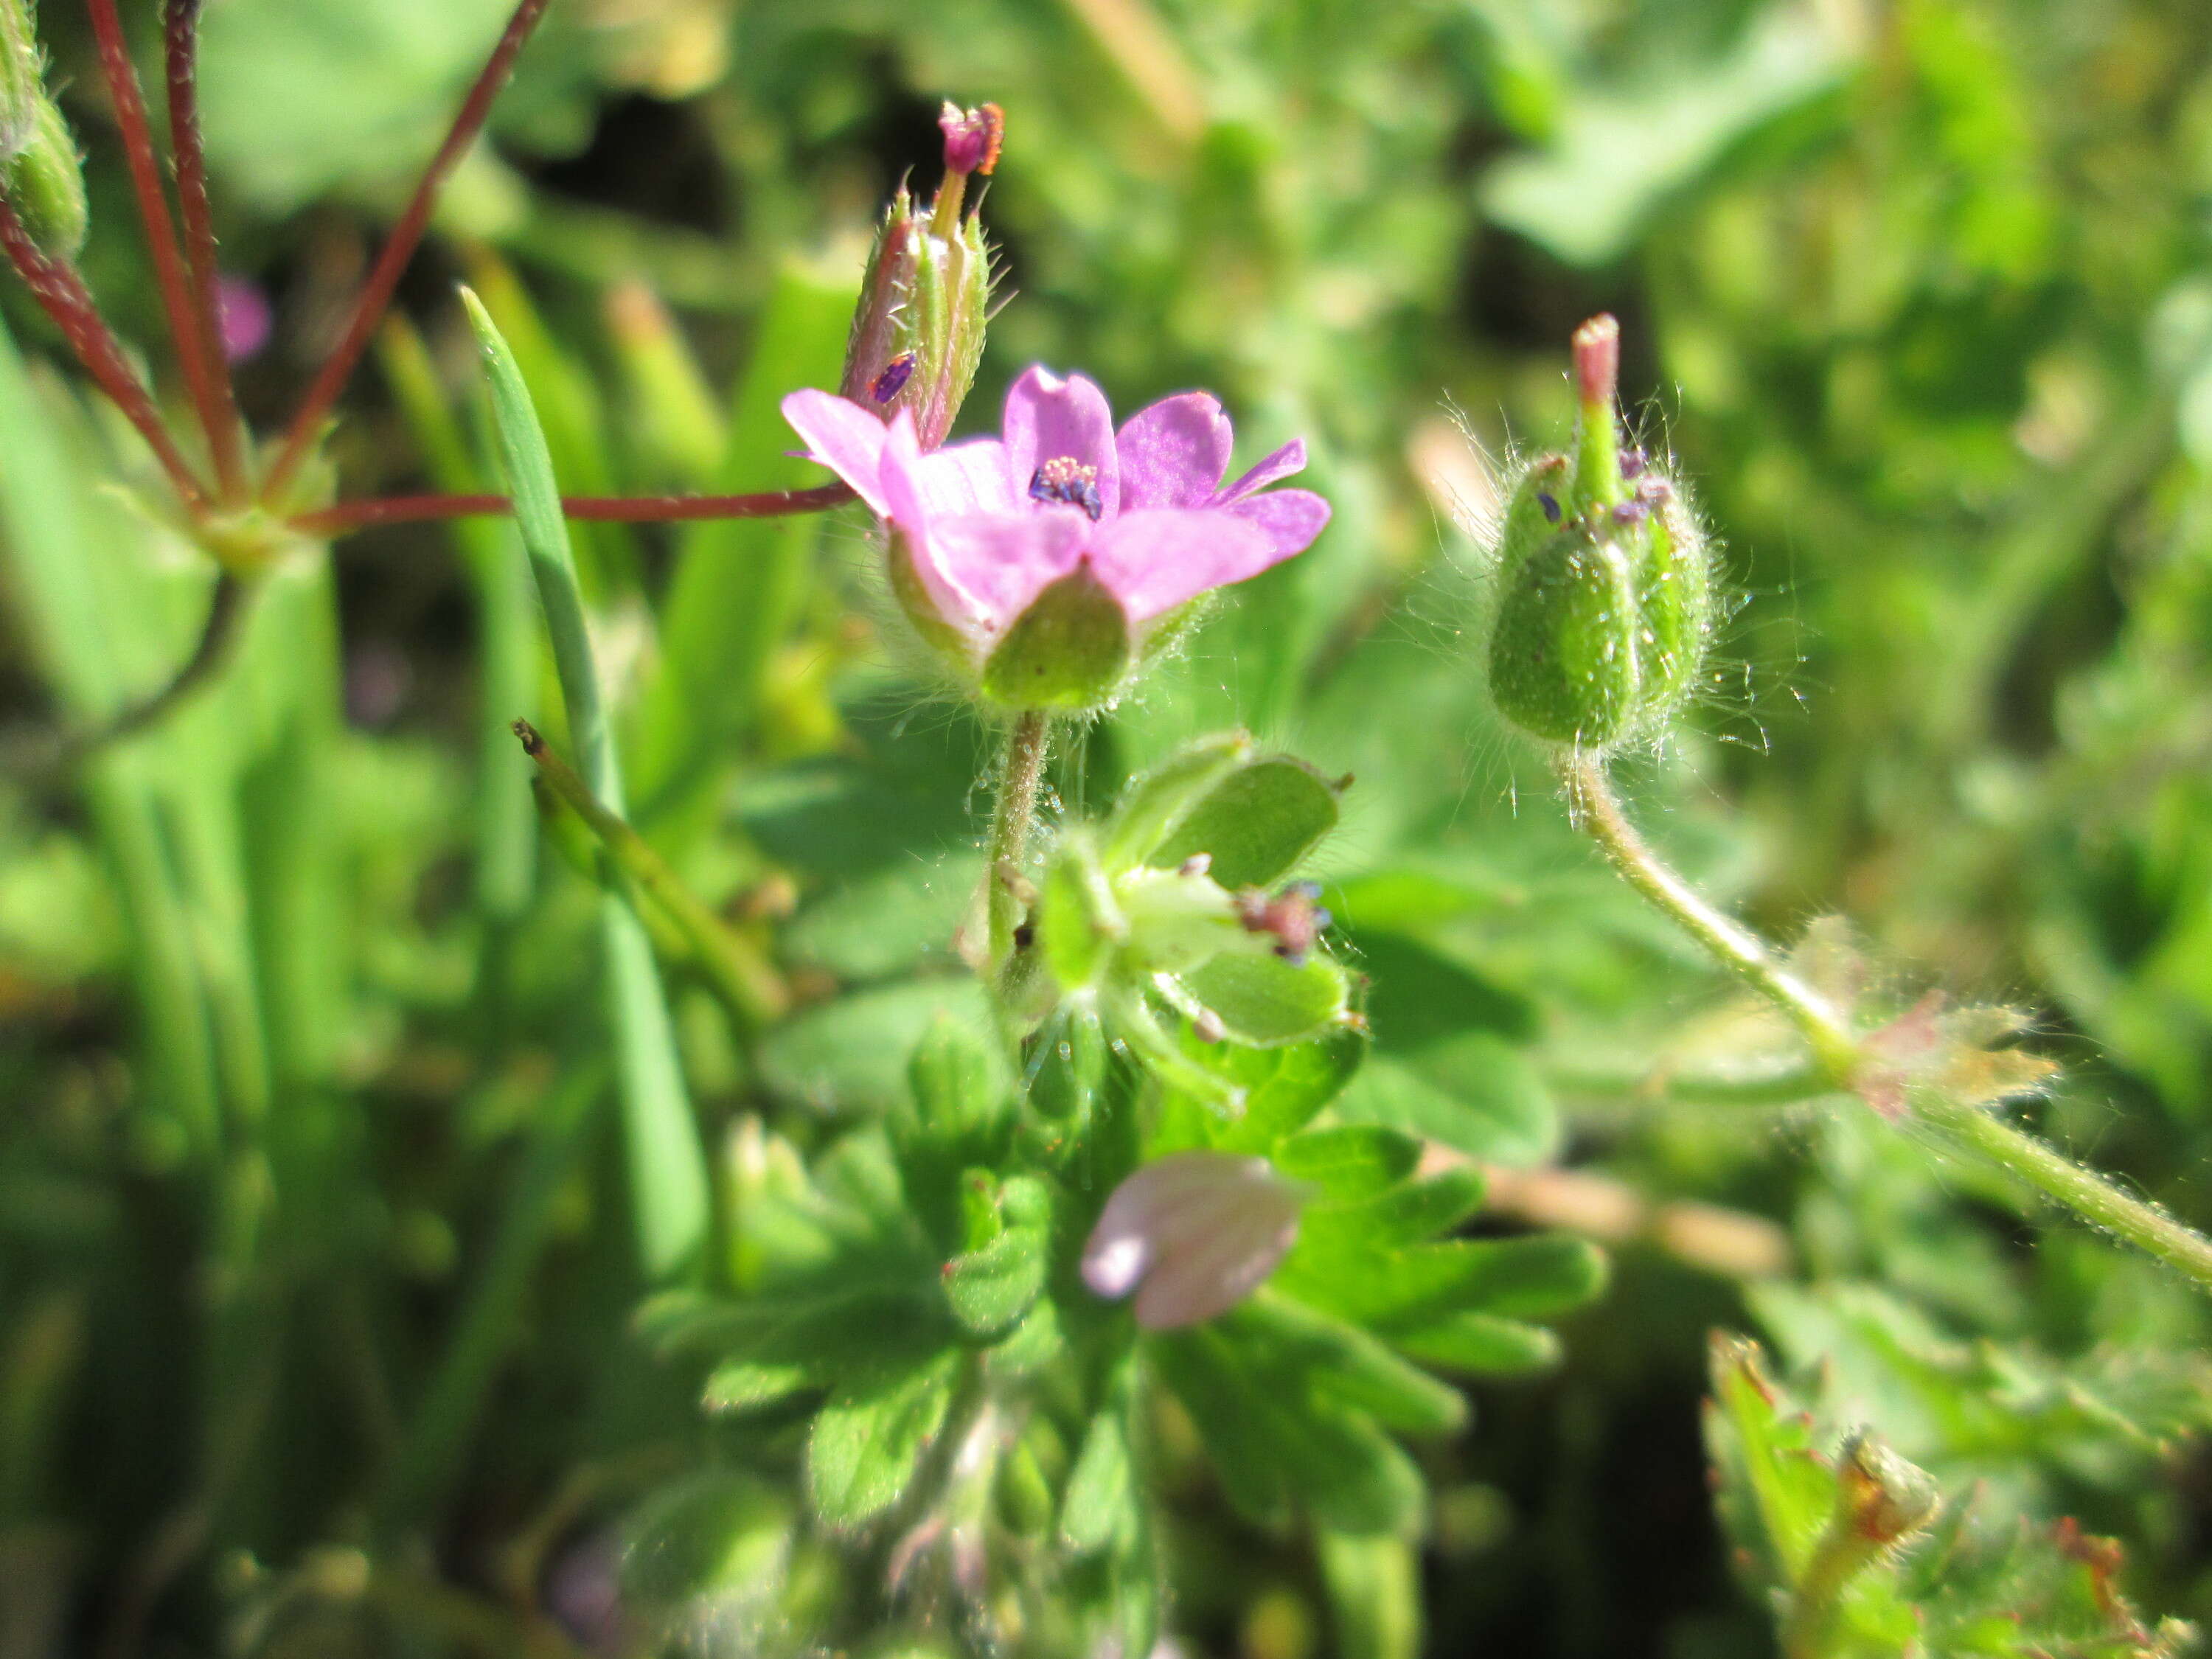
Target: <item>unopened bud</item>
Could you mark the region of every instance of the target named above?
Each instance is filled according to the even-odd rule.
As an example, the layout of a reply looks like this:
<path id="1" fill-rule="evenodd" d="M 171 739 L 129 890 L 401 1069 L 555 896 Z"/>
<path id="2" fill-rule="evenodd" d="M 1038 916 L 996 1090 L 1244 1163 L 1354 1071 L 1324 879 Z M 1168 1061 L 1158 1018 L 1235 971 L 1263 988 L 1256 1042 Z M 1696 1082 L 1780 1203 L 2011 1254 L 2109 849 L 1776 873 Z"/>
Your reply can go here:
<path id="1" fill-rule="evenodd" d="M 980 360 L 991 289 L 991 253 L 974 215 L 939 228 L 902 187 L 886 215 L 869 260 L 850 337 L 840 394 L 890 422 L 900 409 L 911 410 L 920 446 L 925 451 L 941 446 L 972 383 Z"/>
<path id="2" fill-rule="evenodd" d="M 36 102 L 27 135 L 21 147 L 0 166 L 0 188 L 40 252 L 58 258 L 74 258 L 85 242 L 88 224 L 88 207 L 81 163 L 72 135 L 54 100 L 42 96 Z"/>
<path id="3" fill-rule="evenodd" d="M 25 0 L 0 0 L 0 189 L 36 246 L 44 252 L 64 258 L 73 258 L 84 243 L 88 222 L 86 191 L 76 144 L 60 111 L 45 87 L 43 62 Z"/>
<path id="4" fill-rule="evenodd" d="M 1541 456 L 1522 473 L 1503 520 L 1488 663 L 1492 699 L 1507 720 L 1546 742 L 1600 750 L 1656 737 L 1692 691 L 1711 641 L 1715 610 L 1710 550 L 1677 484 L 1639 450 L 1623 451 L 1618 441 L 1618 325 L 1602 316 L 1585 324 L 1574 337 L 1574 368 L 1583 424 L 1575 454 Z"/>
<path id="5" fill-rule="evenodd" d="M 1843 1448 L 1839 1459 L 1838 1494 L 1834 1523 L 1869 1545 L 1884 1548 L 1916 1534 L 1927 1525 L 1938 1506 L 1939 1494 L 1929 1475 L 1866 1433 L 1855 1434 Z"/>

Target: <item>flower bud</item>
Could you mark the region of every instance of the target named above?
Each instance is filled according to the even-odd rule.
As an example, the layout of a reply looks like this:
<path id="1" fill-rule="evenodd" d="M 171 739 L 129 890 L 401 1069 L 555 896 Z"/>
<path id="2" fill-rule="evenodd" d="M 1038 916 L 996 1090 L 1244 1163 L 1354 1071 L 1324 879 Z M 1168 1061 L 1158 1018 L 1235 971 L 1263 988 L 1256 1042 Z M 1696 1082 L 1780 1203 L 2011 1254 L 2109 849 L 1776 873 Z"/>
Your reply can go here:
<path id="1" fill-rule="evenodd" d="M 23 0 L 0 0 L 0 188 L 37 248 L 52 256 L 72 259 L 85 242 L 88 216 L 85 187 L 77 149 L 62 113 L 45 88 L 42 62 Z"/>
<path id="2" fill-rule="evenodd" d="M 962 112 L 945 106 L 947 176 L 937 199 L 926 212 L 902 186 L 889 209 L 870 257 L 850 337 L 840 395 L 890 422 L 902 408 L 911 412 L 920 447 L 927 452 L 941 446 L 972 383 L 981 352 L 991 289 L 991 254 L 975 215 L 959 212 L 967 174 L 988 172 L 996 161 L 1000 128 L 995 105 Z"/>
<path id="3" fill-rule="evenodd" d="M 1576 454 L 1541 456 L 1522 473 L 1508 505 L 1500 538 L 1488 665 L 1491 693 L 1500 713 L 1522 730 L 1547 742 L 1601 750 L 1657 737 L 1693 690 L 1711 640 L 1715 609 L 1710 551 L 1678 485 L 1638 452 L 1620 447 L 1617 404 L 1618 328 L 1611 318 L 1601 316 L 1575 336 L 1575 369 L 1583 419 Z"/>

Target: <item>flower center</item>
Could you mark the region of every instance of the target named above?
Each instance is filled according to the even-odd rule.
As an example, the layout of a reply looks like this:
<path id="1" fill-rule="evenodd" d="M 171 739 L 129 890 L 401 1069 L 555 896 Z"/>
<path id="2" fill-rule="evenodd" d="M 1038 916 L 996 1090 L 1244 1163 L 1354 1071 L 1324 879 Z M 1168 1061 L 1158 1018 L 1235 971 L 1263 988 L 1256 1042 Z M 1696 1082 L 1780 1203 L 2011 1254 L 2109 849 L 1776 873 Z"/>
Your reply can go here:
<path id="1" fill-rule="evenodd" d="M 1035 470 L 1027 491 L 1030 499 L 1042 503 L 1059 503 L 1079 507 L 1094 523 L 1103 515 L 1103 502 L 1096 485 L 1097 467 L 1080 463 L 1071 457 L 1062 456 L 1048 459 Z"/>

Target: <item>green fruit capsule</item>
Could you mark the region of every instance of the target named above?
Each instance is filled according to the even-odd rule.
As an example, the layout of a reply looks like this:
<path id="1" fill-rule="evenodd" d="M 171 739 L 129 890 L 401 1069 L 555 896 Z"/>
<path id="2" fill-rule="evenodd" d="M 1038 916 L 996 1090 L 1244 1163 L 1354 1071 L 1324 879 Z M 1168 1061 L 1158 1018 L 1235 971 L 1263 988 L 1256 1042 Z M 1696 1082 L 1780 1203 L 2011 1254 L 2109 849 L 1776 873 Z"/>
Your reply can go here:
<path id="1" fill-rule="evenodd" d="M 1603 317 L 1584 325 L 1573 343 L 1583 425 L 1575 455 L 1549 454 L 1531 464 L 1516 487 L 1502 528 L 1488 655 L 1490 687 L 1498 712 L 1524 732 L 1547 743 L 1600 750 L 1656 738 L 1694 690 L 1711 640 L 1715 605 L 1710 550 L 1674 483 L 1619 441 L 1616 397 L 1617 328 Z"/>

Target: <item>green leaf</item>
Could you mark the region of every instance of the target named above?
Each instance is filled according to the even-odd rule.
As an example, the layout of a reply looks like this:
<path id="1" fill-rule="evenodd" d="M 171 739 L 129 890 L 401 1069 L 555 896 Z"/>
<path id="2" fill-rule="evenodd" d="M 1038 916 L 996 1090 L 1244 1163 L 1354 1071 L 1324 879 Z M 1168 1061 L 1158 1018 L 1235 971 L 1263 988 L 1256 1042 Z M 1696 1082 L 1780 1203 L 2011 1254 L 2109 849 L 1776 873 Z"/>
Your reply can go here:
<path id="1" fill-rule="evenodd" d="M 1154 855 L 1162 842 L 1224 778 L 1250 758 L 1253 740 L 1243 732 L 1231 732 L 1200 738 L 1165 757 L 1128 784 L 1109 825 L 1101 859 L 1109 872 L 1117 873 L 1139 864 L 1161 862 Z"/>
<path id="2" fill-rule="evenodd" d="M 1224 777 L 1182 817 L 1172 831 L 1152 853 L 1148 861 L 1157 867 L 1174 867 L 1199 854 L 1209 855 L 1212 878 L 1231 891 L 1245 886 L 1268 886 L 1289 872 L 1339 822 L 1338 790 L 1308 763 L 1288 757 L 1273 757 L 1245 763 Z"/>
<path id="3" fill-rule="evenodd" d="M 957 1351 L 945 1351 L 921 1364 L 840 1387 L 816 1419 L 806 1453 L 808 1488 L 817 1515 L 834 1528 L 856 1528 L 897 1502 L 911 1484 L 921 1459 L 944 1424 L 963 1358 Z"/>
<path id="4" fill-rule="evenodd" d="M 702 1598 L 713 1598 L 717 1606 L 763 1602 L 779 1589 L 789 1562 L 796 1506 L 784 1492 L 757 1476 L 728 1469 L 709 1469 L 688 1477 L 653 1494 L 625 1523 L 622 1568 L 622 1592 L 635 1607 L 665 1616 L 685 1614 Z"/>
<path id="5" fill-rule="evenodd" d="M 600 925 L 622 1091 L 632 1211 L 641 1261 L 649 1278 L 664 1280 L 693 1270 L 702 1260 L 708 1229 L 709 1191 L 706 1164 L 650 941 L 625 890 L 609 871 L 600 903 Z M 545 618 L 580 769 L 599 802 L 617 815 L 623 808 L 622 778 L 611 732 L 600 701 L 598 674 L 550 453 L 514 357 L 479 301 L 465 288 L 463 293 L 485 362 L 505 473 Z"/>
<path id="6" fill-rule="evenodd" d="M 916 1118 L 923 1131 L 934 1138 L 964 1140 L 994 1129 L 1006 1119 L 1011 1103 L 1002 1063 L 994 1048 L 975 1027 L 940 1012 L 915 1049 L 908 1070 Z"/>
<path id="7" fill-rule="evenodd" d="M 971 978 L 931 977 L 864 990 L 809 1009 L 774 1028 L 761 1046 L 762 1078 L 777 1092 L 823 1109 L 884 1113 L 910 1100 L 907 1060 L 924 1035 L 943 1018 L 981 1033 L 989 1027 L 981 988 Z"/>
<path id="8" fill-rule="evenodd" d="M 1467 1401 L 1458 1390 L 1440 1382 L 1359 1328 L 1281 1297 L 1262 1293 L 1239 1310 L 1239 1332 L 1271 1353 L 1271 1363 L 1309 1375 L 1316 1395 L 1361 1411 L 1389 1428 L 1409 1434 L 1443 1435 L 1458 1431 L 1468 1420 Z"/>
<path id="9" fill-rule="evenodd" d="M 1163 993 L 1194 1018 L 1206 1012 L 1219 1018 L 1229 1042 L 1256 1047 L 1268 1047 L 1306 1042 L 1343 1023 L 1347 1009 L 1349 987 L 1342 969 L 1318 952 L 1295 964 L 1277 956 L 1224 951 L 1192 970 L 1176 975 Z"/>
<path id="10" fill-rule="evenodd" d="M 1317 1183 L 1328 1200 L 1340 1203 L 1374 1197 L 1405 1181 L 1421 1162 L 1421 1142 L 1390 1129 L 1368 1125 L 1340 1125 L 1307 1131 L 1283 1140 L 1271 1154 L 1279 1169 L 1287 1176 Z"/>
<path id="11" fill-rule="evenodd" d="M 1435 1046 L 1413 1060 L 1377 1053 L 1339 1103 L 1339 1114 L 1348 1121 L 1385 1125 L 1431 1139 L 1482 1161 L 1524 1167 L 1543 1163 L 1557 1153 L 1560 1126 L 1549 1092 L 1527 1054 L 1479 1031 Z"/>
<path id="12" fill-rule="evenodd" d="M 1547 1329 L 1489 1315 L 1462 1310 L 1403 1322 L 1387 1322 L 1377 1328 L 1386 1340 L 1413 1358 L 1443 1370 L 1475 1375 L 1514 1375 L 1546 1368 L 1556 1363 L 1561 1352 L 1558 1337 Z"/>
<path id="13" fill-rule="evenodd" d="M 1064 1492 L 1060 1510 L 1060 1535 L 1071 1551 L 1079 1555 L 1094 1553 L 1142 1523 L 1137 1511 L 1141 1503 L 1127 1437 L 1125 1412 L 1112 1405 L 1092 1418 Z"/>
<path id="14" fill-rule="evenodd" d="M 1478 1171 L 1463 1168 L 1446 1170 L 1429 1179 L 1401 1183 L 1355 1201 L 1333 1202 L 1309 1208 L 1304 1224 L 1316 1250 L 1336 1250 L 1355 1257 L 1370 1251 L 1419 1243 L 1453 1231 L 1480 1207 L 1485 1185 Z"/>
<path id="15" fill-rule="evenodd" d="M 988 1335 L 1003 1330 L 1025 1314 L 1042 1292 L 1049 1265 L 1049 1233 L 1036 1225 L 1011 1226 L 988 1244 L 953 1259 L 945 1269 L 944 1285 L 947 1302 L 959 1324 L 975 1335 Z"/>
<path id="16" fill-rule="evenodd" d="M 1095 986 L 1114 946 L 1126 932 L 1100 862 L 1085 836 L 1073 831 L 1063 837 L 1042 881 L 1036 917 L 1038 943 L 1046 968 L 1062 993 L 1081 992 Z"/>
<path id="17" fill-rule="evenodd" d="M 1226 1116 L 1211 1104 L 1168 1087 L 1150 1144 L 1152 1155 L 1207 1145 L 1220 1150 L 1268 1154 L 1336 1099 L 1364 1061 L 1367 1042 L 1358 1031 L 1342 1027 L 1313 1041 L 1270 1049 L 1203 1042 L 1194 1033 L 1185 1033 L 1181 1050 L 1211 1073 L 1244 1091 L 1243 1110 Z"/>
<path id="18" fill-rule="evenodd" d="M 1510 1240 L 1449 1240 L 1347 1258 L 1316 1229 L 1306 1228 L 1272 1281 L 1281 1292 L 1363 1324 L 1407 1322 L 1462 1309 L 1509 1317 L 1542 1317 L 1571 1310 L 1595 1296 L 1604 1281 L 1603 1258 L 1594 1247 L 1580 1240 L 1550 1235 Z"/>

